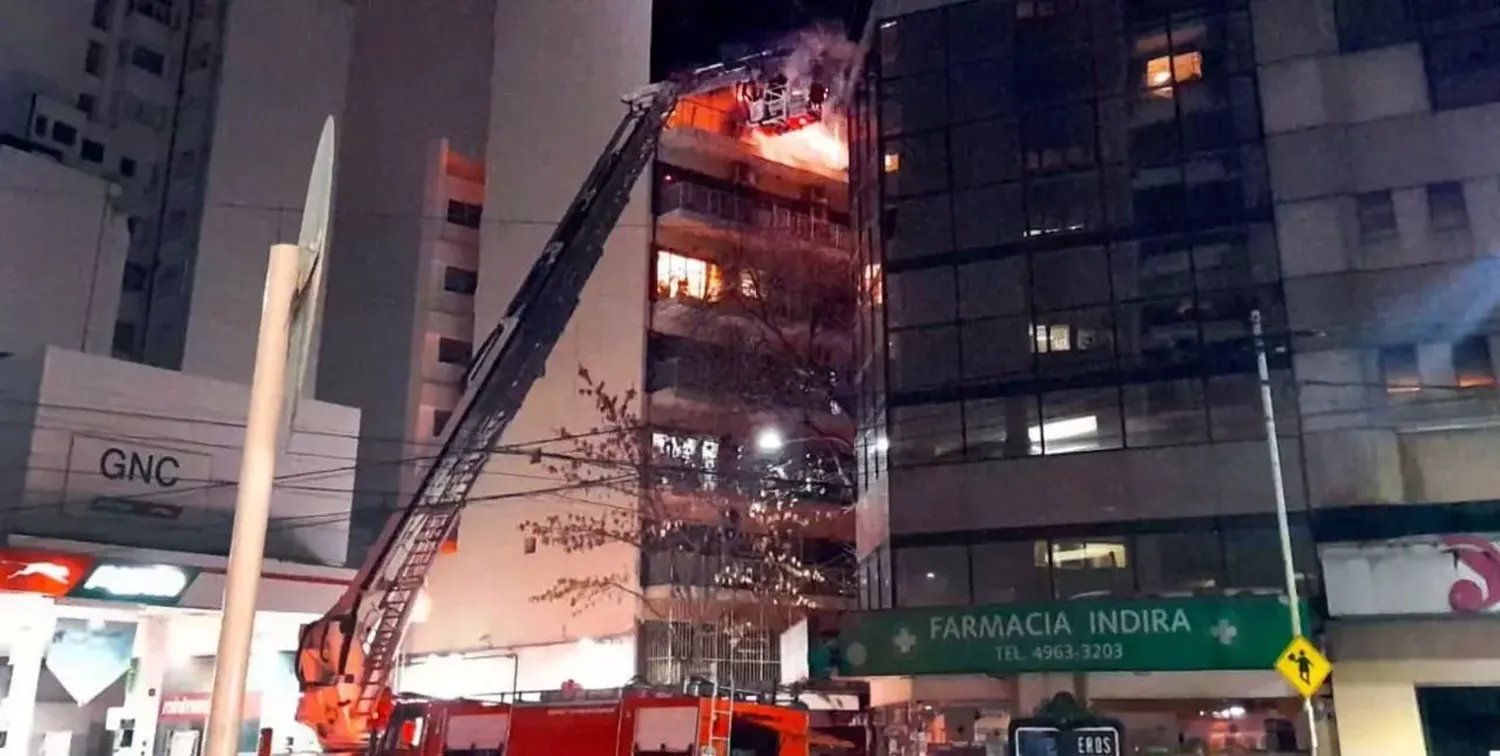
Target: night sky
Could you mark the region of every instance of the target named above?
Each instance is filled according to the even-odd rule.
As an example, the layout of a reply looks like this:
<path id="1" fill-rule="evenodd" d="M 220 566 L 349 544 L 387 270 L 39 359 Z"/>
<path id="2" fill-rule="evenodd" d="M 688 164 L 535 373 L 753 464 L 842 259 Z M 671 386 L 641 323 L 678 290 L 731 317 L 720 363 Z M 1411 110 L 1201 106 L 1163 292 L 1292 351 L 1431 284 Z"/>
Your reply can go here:
<path id="1" fill-rule="evenodd" d="M 832 21 L 846 26 L 858 7 L 865 3 L 860 0 L 655 0 L 653 8 L 653 79 L 659 79 L 682 67 L 718 62 L 723 45 L 746 44 L 753 49 L 769 44 L 785 33 L 819 21 Z"/>

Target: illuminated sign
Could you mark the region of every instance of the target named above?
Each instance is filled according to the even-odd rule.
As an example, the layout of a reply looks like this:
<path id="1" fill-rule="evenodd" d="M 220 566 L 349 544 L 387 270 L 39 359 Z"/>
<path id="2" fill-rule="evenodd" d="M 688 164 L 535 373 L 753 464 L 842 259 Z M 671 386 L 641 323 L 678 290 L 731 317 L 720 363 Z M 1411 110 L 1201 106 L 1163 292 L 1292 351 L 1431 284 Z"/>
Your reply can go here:
<path id="1" fill-rule="evenodd" d="M 118 563 L 100 563 L 69 595 L 74 597 L 153 604 L 175 605 L 197 574 L 197 569 L 171 565 Z"/>
<path id="2" fill-rule="evenodd" d="M 65 595 L 75 588 L 88 572 L 93 562 L 88 558 L 81 556 L 29 550 L 0 550 L 0 591 L 35 593 L 56 597 Z"/>

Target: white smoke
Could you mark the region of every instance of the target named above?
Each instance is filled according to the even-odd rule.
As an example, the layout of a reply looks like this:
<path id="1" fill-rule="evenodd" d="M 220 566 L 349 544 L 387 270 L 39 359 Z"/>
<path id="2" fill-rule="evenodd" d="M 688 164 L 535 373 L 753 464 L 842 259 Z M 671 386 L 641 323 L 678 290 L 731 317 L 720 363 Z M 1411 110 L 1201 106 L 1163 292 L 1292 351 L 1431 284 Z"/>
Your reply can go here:
<path id="1" fill-rule="evenodd" d="M 819 24 L 799 30 L 788 35 L 779 46 L 791 50 L 783 61 L 782 72 L 793 86 L 806 87 L 818 82 L 827 88 L 829 104 L 841 112 L 852 95 L 850 75 L 859 53 L 859 46 L 845 35 L 841 29 L 831 24 Z"/>

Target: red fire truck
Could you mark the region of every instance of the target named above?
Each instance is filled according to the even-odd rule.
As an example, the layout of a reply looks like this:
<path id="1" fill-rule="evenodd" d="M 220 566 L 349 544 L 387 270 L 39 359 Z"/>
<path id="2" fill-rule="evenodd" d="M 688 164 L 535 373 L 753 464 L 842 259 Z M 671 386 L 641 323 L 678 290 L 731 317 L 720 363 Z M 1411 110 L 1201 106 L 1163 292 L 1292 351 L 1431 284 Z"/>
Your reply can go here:
<path id="1" fill-rule="evenodd" d="M 389 724 L 374 745 L 373 756 L 706 756 L 730 756 L 731 735 L 734 756 L 809 756 L 815 747 L 839 742 L 810 730 L 807 710 L 717 696 L 703 696 L 644 688 L 626 688 L 607 691 L 591 691 L 570 699 L 539 702 L 414 700 L 397 703 L 390 716 Z"/>

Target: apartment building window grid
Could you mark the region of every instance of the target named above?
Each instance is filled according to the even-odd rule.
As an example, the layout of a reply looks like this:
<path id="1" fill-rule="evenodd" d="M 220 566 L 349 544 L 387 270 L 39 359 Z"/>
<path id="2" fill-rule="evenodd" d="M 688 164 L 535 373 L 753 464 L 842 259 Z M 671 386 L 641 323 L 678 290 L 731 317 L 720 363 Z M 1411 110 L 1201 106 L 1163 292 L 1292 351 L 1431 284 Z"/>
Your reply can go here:
<path id="1" fill-rule="evenodd" d="M 1259 432 L 1257 391 L 1247 333 L 1250 310 L 1261 309 L 1271 334 L 1284 330 L 1274 232 L 1269 224 L 1127 240 L 1118 237 L 1269 218 L 1247 15 L 1224 2 L 1167 18 L 1126 19 L 1107 3 L 1069 4 L 1041 25 L 1015 20 L 1012 3 L 982 0 L 882 22 L 876 62 L 888 91 L 881 106 L 881 170 L 887 207 L 880 231 L 887 234 L 885 288 L 892 405 L 888 430 L 892 456 L 911 463 L 1252 438 Z M 1189 185 L 1197 155 L 1210 155 L 1219 167 L 1252 165 L 1240 190 L 1227 194 Z M 1121 185 L 1137 195 L 1165 172 L 1181 178 L 1161 214 L 1118 212 L 1132 203 L 1110 201 Z M 977 103 L 957 72 L 975 65 L 989 69 L 971 80 L 1015 83 L 1010 103 Z M 1024 76 L 1006 77 L 1007 69 L 1025 72 L 1029 58 L 1041 70 L 1088 68 L 1072 87 L 1022 87 Z M 1170 128 L 1142 135 L 1120 111 L 1143 103 L 1146 110 L 1171 111 Z M 1198 89 L 1228 94 L 1206 118 L 1186 118 Z M 902 245 L 903 223 L 915 224 L 927 247 Z M 1273 382 L 1285 401 L 1291 397 L 1289 376 L 1279 368 Z M 1175 327 L 1154 335 L 1138 326 L 1153 319 Z M 1081 193 L 1057 189 L 1080 176 L 1088 187 Z M 966 235 L 964 218 L 995 225 Z M 1095 209 L 1081 211 L 1068 197 L 1090 197 Z M 1070 233 L 1091 245 L 1061 249 Z M 1224 161 L 1227 154 L 1254 156 L 1248 162 Z M 1109 179 L 1134 171 L 1131 184 Z M 1156 47 L 1125 43 L 1152 39 Z M 1185 198 L 1202 196 L 1202 209 Z M 1003 227 L 1006 218 L 1030 218 Z M 1234 208 L 1218 217 L 1212 207 Z M 1113 226 L 1115 241 L 1100 234 Z"/>

